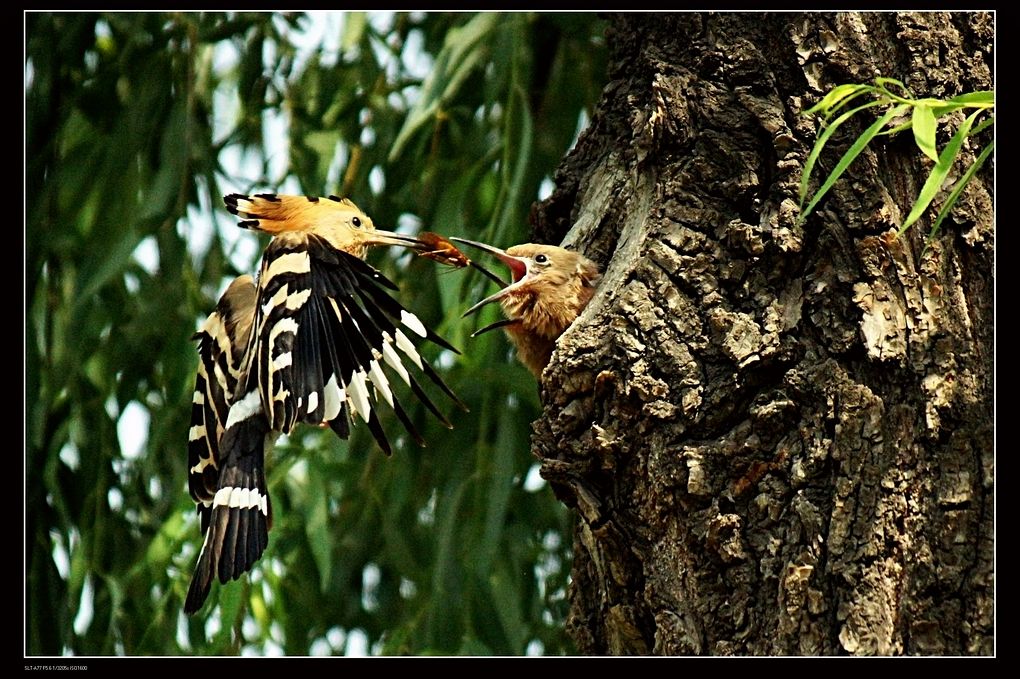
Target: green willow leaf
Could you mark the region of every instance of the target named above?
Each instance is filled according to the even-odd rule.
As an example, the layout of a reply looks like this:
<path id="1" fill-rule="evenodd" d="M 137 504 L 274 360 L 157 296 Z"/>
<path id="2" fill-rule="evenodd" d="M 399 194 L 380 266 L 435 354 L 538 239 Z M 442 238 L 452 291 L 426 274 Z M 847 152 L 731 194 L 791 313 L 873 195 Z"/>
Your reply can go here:
<path id="1" fill-rule="evenodd" d="M 448 620 L 439 612 L 456 608 L 457 594 L 451 591 L 451 582 L 459 582 L 461 562 L 459 558 L 457 535 L 462 533 L 465 528 L 461 520 L 461 508 L 470 484 L 470 480 L 463 480 L 447 494 L 446 506 L 438 510 L 435 561 L 432 573 L 431 595 L 435 601 L 427 625 L 427 632 L 430 644 L 446 642 L 444 631 L 449 629 Z"/>
<path id="2" fill-rule="evenodd" d="M 505 517 L 513 484 L 515 442 L 512 438 L 512 433 L 515 429 L 511 411 L 503 410 L 500 416 L 496 445 L 492 447 L 486 476 L 483 480 L 486 486 L 486 505 L 484 530 L 480 539 L 474 565 L 480 576 L 484 577 L 490 570 L 494 556 L 497 552 L 500 538 L 505 524 Z"/>
<path id="3" fill-rule="evenodd" d="M 433 68 L 423 84 L 421 98 L 409 113 L 404 124 L 393 143 L 388 158 L 388 162 L 394 162 L 400 155 L 408 141 L 421 127 L 434 118 L 444 105 L 454 97 L 465 80 L 482 60 L 488 49 L 487 38 L 499 23 L 499 13 L 481 13 L 462 27 L 450 30 Z"/>
<path id="4" fill-rule="evenodd" d="M 811 201 L 801 214 L 800 221 L 804 220 L 817 204 L 827 193 L 848 167 L 887 123 L 891 120 L 905 113 L 908 106 L 904 104 L 889 110 L 861 134 L 847 152 L 841 157 L 836 166 L 816 193 Z M 881 102 L 872 102 L 876 104 Z"/>
<path id="5" fill-rule="evenodd" d="M 527 642 L 523 621 L 523 615 L 520 609 L 520 597 L 515 587 L 515 580 L 509 570 L 505 568 L 499 568 L 491 575 L 493 601 L 503 632 L 511 648 L 515 649 L 519 653 L 523 653 Z"/>
<path id="6" fill-rule="evenodd" d="M 799 204 L 802 209 L 807 195 L 809 182 L 813 168 L 825 144 L 835 131 L 853 115 L 865 109 L 880 105 L 880 102 L 875 101 L 862 105 L 843 114 L 826 127 L 817 140 L 808 157 L 803 168 L 801 181 L 799 189 Z M 802 214 L 801 220 L 807 215 Z"/>
<path id="7" fill-rule="evenodd" d="M 947 103 L 959 103 L 971 106 L 980 106 L 989 107 L 994 106 L 994 91 L 990 90 L 983 90 L 962 94 L 947 100 Z"/>
<path id="8" fill-rule="evenodd" d="M 88 239 L 82 245 L 88 254 L 76 282 L 72 312 L 77 314 L 92 300 L 99 290 L 116 279 L 120 278 L 128 268 L 132 255 L 142 238 L 131 224 L 119 225 L 117 232 L 111 229 L 101 236 Z"/>
<path id="9" fill-rule="evenodd" d="M 979 109 L 971 114 L 964 122 L 950 140 L 940 155 L 937 163 L 933 168 L 919 194 L 911 211 L 899 229 L 896 235 L 900 235 L 923 214 L 937 194 L 950 170 L 958 154 L 964 140 L 967 136 L 976 118 L 983 111 Z"/>
<path id="10" fill-rule="evenodd" d="M 319 573 L 319 582 L 322 592 L 327 591 L 333 572 L 332 556 L 334 545 L 334 534 L 329 530 L 328 493 L 324 476 L 317 473 L 308 474 L 303 510 L 305 514 L 305 531 L 309 546 Z"/>
<path id="11" fill-rule="evenodd" d="M 912 128 L 913 123 L 912 119 L 879 132 L 877 136 L 892 136 Z"/>
<path id="12" fill-rule="evenodd" d="M 343 24 L 340 45 L 341 51 L 345 52 L 355 48 L 361 41 L 364 34 L 367 23 L 367 16 L 366 12 L 356 11 L 345 14 Z"/>
<path id="13" fill-rule="evenodd" d="M 994 124 L 994 117 L 989 117 L 988 119 L 981 122 L 974 126 L 970 131 L 969 136 L 973 137 L 975 135 L 979 134 L 980 132 Z"/>
<path id="14" fill-rule="evenodd" d="M 517 133 L 508 137 L 515 140 L 513 145 L 507 144 L 503 158 L 508 172 L 504 173 L 502 178 L 506 188 L 505 200 L 511 204 L 518 204 L 522 195 L 524 178 L 529 162 L 533 146 L 533 123 L 530 109 L 527 104 L 526 94 L 521 86 L 513 86 L 511 94 L 511 113 L 508 117 L 507 129 L 514 123 Z M 496 238 L 499 243 L 503 236 L 512 226 L 508 221 L 513 213 L 509 209 L 500 212 L 500 221 L 496 228 Z M 516 153 L 511 166 L 509 155 L 515 144 Z"/>
<path id="15" fill-rule="evenodd" d="M 981 91 L 979 92 L 969 93 L 943 101 L 939 101 L 931 105 L 934 114 L 936 118 L 940 118 L 949 113 L 964 108 L 972 108 L 989 109 L 994 107 L 994 91 Z"/>
<path id="16" fill-rule="evenodd" d="M 910 104 L 914 103 L 913 96 L 908 87 L 902 82 L 896 79 L 887 77 L 876 77 L 875 82 L 878 90 L 890 99 L 903 104 Z M 887 85 L 894 85 L 902 90 L 906 94 L 898 95 L 888 89 Z"/>
<path id="17" fill-rule="evenodd" d="M 875 89 L 869 85 L 857 84 L 843 84 L 835 87 L 826 94 L 820 101 L 810 108 L 801 112 L 801 115 L 822 114 L 827 117 L 856 97 Z"/>
<path id="18" fill-rule="evenodd" d="M 935 144 L 936 120 L 930 107 L 922 105 L 916 105 L 913 109 L 912 127 L 915 140 L 919 149 L 933 161 L 938 162 L 938 153 Z"/>
<path id="19" fill-rule="evenodd" d="M 953 208 L 957 200 L 974 175 L 983 165 L 994 149 L 994 141 L 991 141 L 983 150 L 954 187 L 953 190 L 941 208 L 928 236 L 928 241 L 934 238 L 944 219 Z"/>

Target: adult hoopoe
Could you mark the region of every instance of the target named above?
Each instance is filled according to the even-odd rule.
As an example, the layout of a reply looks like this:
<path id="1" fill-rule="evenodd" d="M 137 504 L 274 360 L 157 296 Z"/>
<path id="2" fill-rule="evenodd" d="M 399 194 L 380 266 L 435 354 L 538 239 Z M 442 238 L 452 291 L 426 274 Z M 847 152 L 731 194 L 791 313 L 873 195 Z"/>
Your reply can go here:
<path id="1" fill-rule="evenodd" d="M 424 240 L 376 229 L 370 218 L 347 199 L 261 194 L 250 196 L 231 194 L 224 198 L 228 210 L 241 218 L 240 226 L 274 235 L 263 255 L 258 280 L 244 274 L 232 282 L 196 336 L 200 356 L 189 436 L 189 491 L 197 504 L 204 541 L 183 609 L 190 615 L 203 606 L 216 576 L 222 584 L 250 570 L 266 549 L 272 513 L 264 469 L 265 459 L 279 433 L 289 433 L 297 423 L 327 424 L 342 438 L 349 437 L 349 420 L 360 416 L 387 455 L 391 450 L 374 408 L 385 400 L 407 431 L 421 446 L 425 443 L 391 390 L 384 364 L 447 426 L 451 426 L 403 363 L 406 358 L 459 405 L 464 406 L 418 352 L 408 333 L 457 351 L 383 290 L 397 287 L 362 259 L 370 246 L 395 245 L 410 248 L 439 261 L 461 267 L 472 262 L 434 233 Z"/>
<path id="2" fill-rule="evenodd" d="M 577 253 L 557 246 L 528 243 L 514 246 L 504 251 L 486 244 L 454 237 L 449 240 L 474 246 L 494 255 L 509 267 L 513 279 L 512 283 L 474 305 L 464 313 L 465 317 L 491 302 L 499 300 L 506 318 L 476 331 L 472 336 L 500 327 L 504 328 L 517 350 L 518 359 L 539 379 L 549 361 L 557 339 L 576 318 L 590 301 L 601 278 L 597 264 Z"/>

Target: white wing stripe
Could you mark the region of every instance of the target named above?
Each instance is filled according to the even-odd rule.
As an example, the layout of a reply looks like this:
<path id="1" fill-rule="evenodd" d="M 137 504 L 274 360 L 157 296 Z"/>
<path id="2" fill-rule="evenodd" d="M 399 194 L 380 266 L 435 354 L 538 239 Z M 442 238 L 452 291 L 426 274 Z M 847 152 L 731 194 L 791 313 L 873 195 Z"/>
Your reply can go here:
<path id="1" fill-rule="evenodd" d="M 298 330 L 298 323 L 292 318 L 286 317 L 277 321 L 270 332 L 269 339 L 270 346 L 273 346 L 277 337 L 281 334 L 286 333 L 292 333 L 296 335 Z"/>
<path id="2" fill-rule="evenodd" d="M 382 355 L 385 362 L 388 365 L 397 373 L 406 384 L 410 385 L 410 380 L 409 375 L 405 367 L 403 366 L 399 356 L 394 350 L 391 345 L 393 340 L 385 333 L 383 334 L 384 342 L 382 348 Z"/>
<path id="3" fill-rule="evenodd" d="M 427 337 L 427 331 L 424 325 L 416 316 L 405 310 L 401 310 L 401 323 L 408 328 L 421 337 Z"/>
<path id="4" fill-rule="evenodd" d="M 389 387 L 387 379 L 380 367 L 377 361 L 373 360 L 370 364 L 369 372 L 372 382 L 382 394 L 384 398 L 391 407 L 393 406 L 393 397 Z"/>
<path id="5" fill-rule="evenodd" d="M 366 376 L 363 371 L 356 371 L 353 375 L 349 385 L 350 389 L 350 395 L 353 402 L 353 407 L 366 423 L 369 421 L 369 413 L 371 408 L 368 396 L 367 387 L 365 382 Z"/>
<path id="6" fill-rule="evenodd" d="M 271 262 L 265 273 L 265 280 L 269 280 L 273 277 L 282 274 L 292 273 L 297 274 L 310 273 L 310 258 L 307 252 L 291 252 L 279 256 Z"/>
<path id="7" fill-rule="evenodd" d="M 281 304 L 285 303 L 288 297 L 289 292 L 289 288 L 288 284 L 283 284 L 272 297 L 262 305 L 262 313 L 264 317 L 268 317 L 272 310 Z"/>
<path id="8" fill-rule="evenodd" d="M 213 461 L 211 457 L 204 457 L 199 460 L 198 464 L 197 464 L 189 469 L 189 472 L 198 474 L 203 472 L 206 466 L 213 464 Z"/>
<path id="9" fill-rule="evenodd" d="M 289 295 L 287 296 L 285 305 L 287 309 L 292 311 L 300 309 L 308 300 L 311 295 L 311 289 L 306 289 Z"/>
<path id="10" fill-rule="evenodd" d="M 324 388 L 324 421 L 331 421 L 338 415 L 345 399 L 345 394 L 343 390 L 339 389 L 336 375 L 333 373 Z"/>
<path id="11" fill-rule="evenodd" d="M 261 411 L 261 400 L 257 389 L 251 391 L 240 400 L 235 403 L 230 409 L 225 427 L 227 429 Z"/>
<path id="12" fill-rule="evenodd" d="M 407 354 L 419 369 L 423 369 L 421 359 L 414 346 L 400 330 L 396 329 L 394 333 L 395 340 L 397 347 Z"/>

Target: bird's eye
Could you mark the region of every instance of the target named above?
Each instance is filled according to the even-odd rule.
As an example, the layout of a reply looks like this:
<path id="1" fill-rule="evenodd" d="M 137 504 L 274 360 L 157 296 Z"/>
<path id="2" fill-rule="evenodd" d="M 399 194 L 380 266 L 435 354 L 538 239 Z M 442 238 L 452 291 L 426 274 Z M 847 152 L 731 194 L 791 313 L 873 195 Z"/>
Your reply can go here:
<path id="1" fill-rule="evenodd" d="M 360 218 L 356 216 L 352 218 L 351 222 L 352 226 L 356 228 L 360 228 L 362 225 Z"/>
<path id="2" fill-rule="evenodd" d="M 544 264 L 548 262 L 548 257 L 544 254 L 538 254 L 535 258 L 535 262 L 540 264 Z"/>

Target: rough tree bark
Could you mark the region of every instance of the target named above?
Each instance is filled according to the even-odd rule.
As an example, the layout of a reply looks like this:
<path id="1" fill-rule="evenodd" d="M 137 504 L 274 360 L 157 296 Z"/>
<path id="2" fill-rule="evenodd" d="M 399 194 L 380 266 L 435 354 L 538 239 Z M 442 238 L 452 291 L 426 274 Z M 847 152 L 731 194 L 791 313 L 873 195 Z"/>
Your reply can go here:
<path id="1" fill-rule="evenodd" d="M 796 225 L 797 184 L 818 123 L 799 114 L 836 83 L 869 82 L 878 75 L 900 78 L 917 95 L 944 97 L 992 87 L 994 16 L 986 13 L 704 14 L 610 16 L 611 76 L 593 123 L 558 171 L 556 192 L 532 212 L 536 241 L 571 243 L 605 266 L 606 277 L 590 306 L 562 338 L 543 379 L 544 416 L 536 423 L 532 446 L 560 499 L 577 509 L 569 628 L 582 654 L 989 654 L 993 652 L 993 289 L 994 231 L 991 163 L 981 172 L 927 252 L 922 252 L 929 219 L 898 240 L 888 236 L 909 209 L 930 168 L 907 135 L 872 145 L 803 227 Z M 822 161 L 824 172 L 853 140 L 848 131 Z"/>

